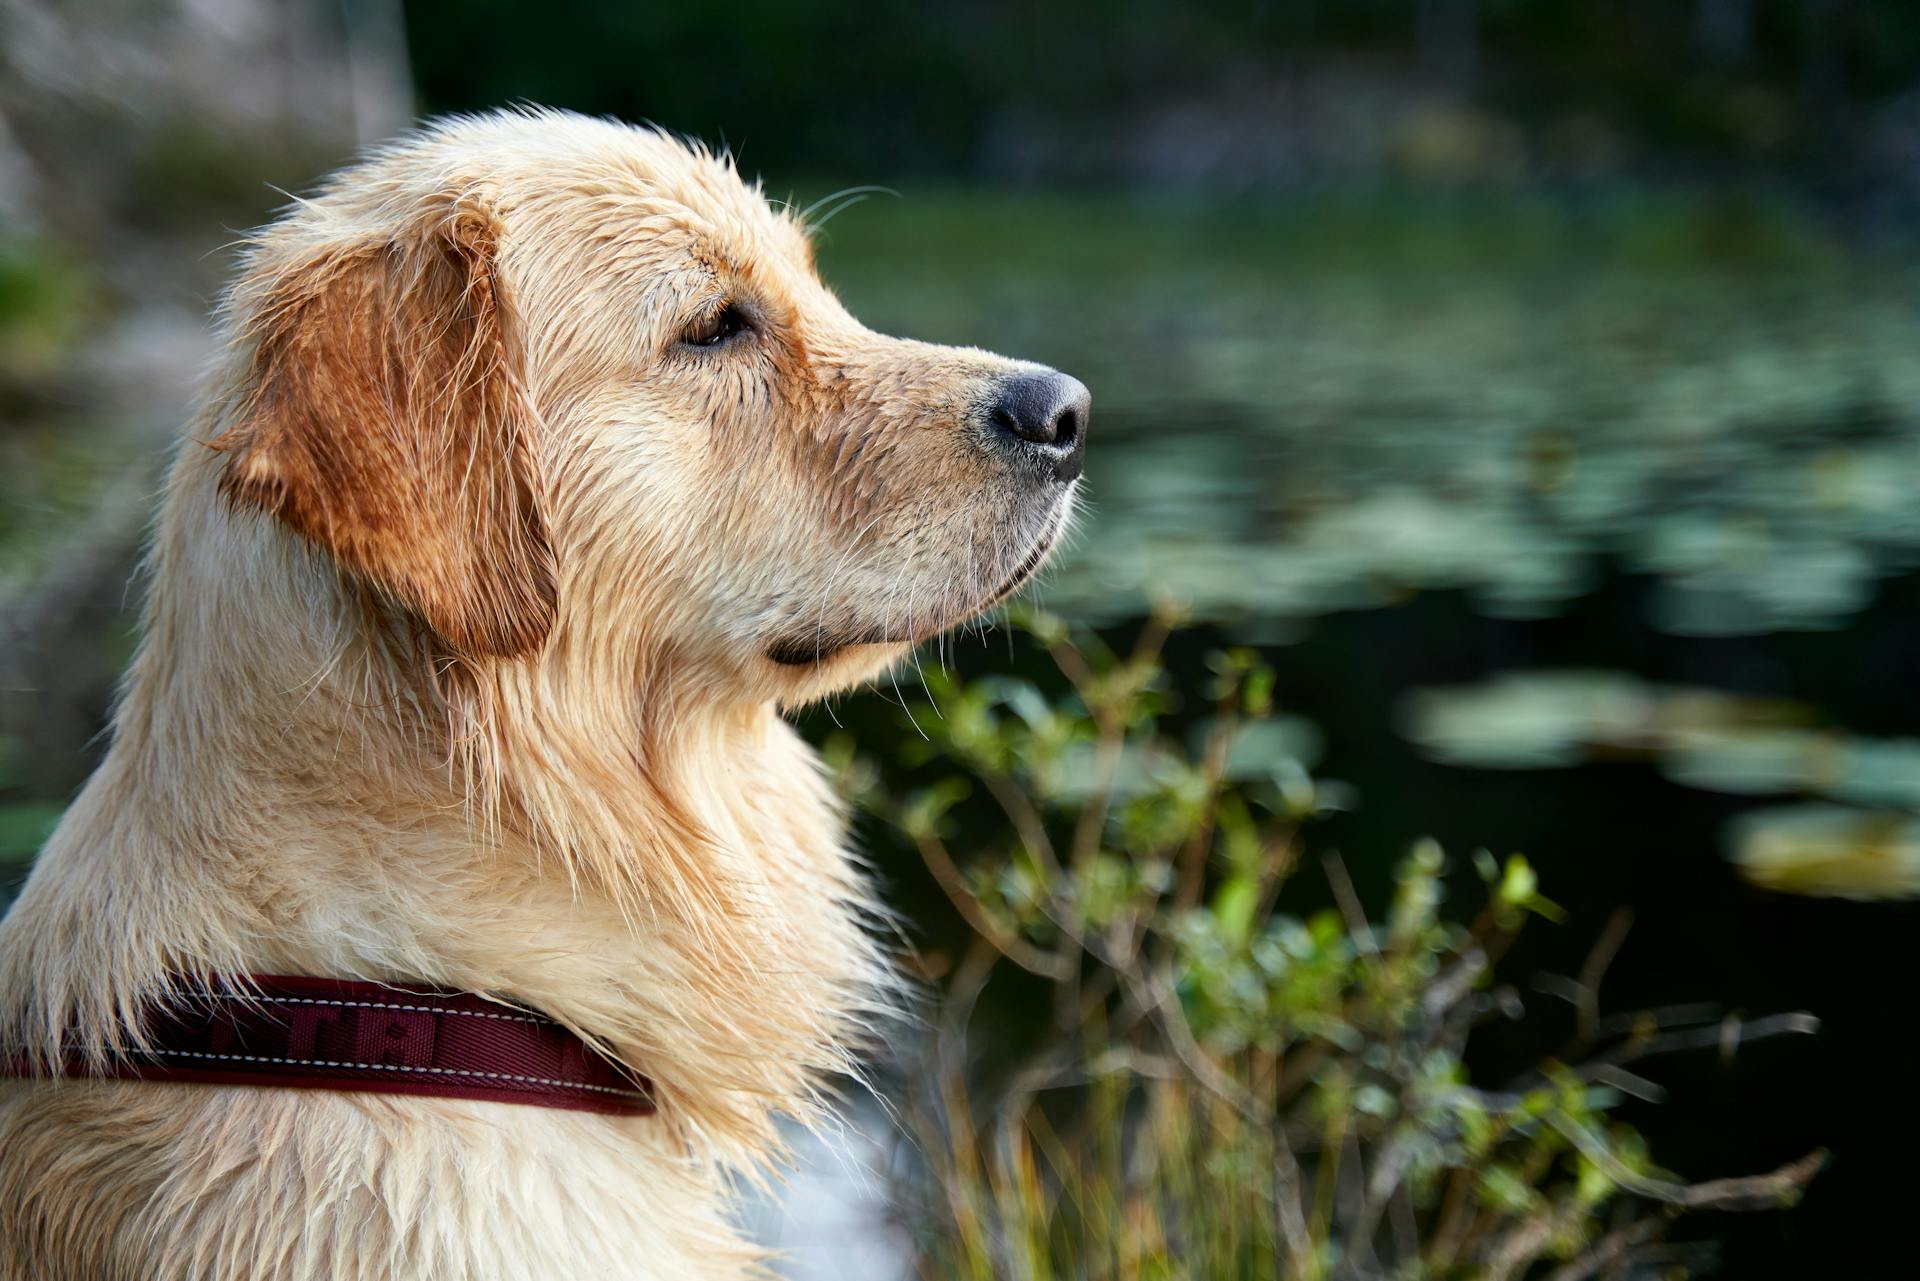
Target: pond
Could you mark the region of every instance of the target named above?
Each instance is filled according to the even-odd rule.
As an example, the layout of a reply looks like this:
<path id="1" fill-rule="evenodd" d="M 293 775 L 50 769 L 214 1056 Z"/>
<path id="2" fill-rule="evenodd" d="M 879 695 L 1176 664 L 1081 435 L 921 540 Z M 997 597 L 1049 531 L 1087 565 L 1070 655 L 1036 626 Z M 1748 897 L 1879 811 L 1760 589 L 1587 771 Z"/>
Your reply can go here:
<path id="1" fill-rule="evenodd" d="M 1171 582 L 1205 616 L 1228 612 L 1285 620 L 1392 602 L 1407 590 L 1459 587 L 1491 618 L 1550 617 L 1595 588 L 1604 555 L 1659 580 L 1651 622 L 1674 635 L 1741 635 L 1840 624 L 1872 597 L 1877 578 L 1920 564 L 1920 518 L 1903 484 L 1920 460 L 1912 271 L 1883 257 L 1857 258 L 1757 211 L 1677 204 L 1575 213 L 1542 207 L 1315 207 L 1308 211 L 1008 205 L 968 198 L 920 199 L 851 209 L 827 232 L 826 270 L 865 319 L 935 339 L 977 341 L 1062 364 L 1097 388 L 1101 445 L 1091 464 L 1096 513 L 1049 595 L 1055 606 L 1103 616 L 1131 613 Z"/>

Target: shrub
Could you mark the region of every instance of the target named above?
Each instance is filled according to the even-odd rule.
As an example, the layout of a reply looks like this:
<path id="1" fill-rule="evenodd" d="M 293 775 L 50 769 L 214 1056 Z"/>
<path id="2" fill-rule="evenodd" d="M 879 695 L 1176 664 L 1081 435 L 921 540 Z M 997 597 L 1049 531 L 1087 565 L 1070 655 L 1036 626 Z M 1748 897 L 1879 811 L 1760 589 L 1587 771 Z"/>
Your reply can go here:
<path id="1" fill-rule="evenodd" d="M 854 798 L 911 842 L 974 935 L 947 977 L 904 1110 L 923 1158 L 904 1192 L 927 1278 L 1230 1278 L 1618 1276 L 1653 1262 L 1684 1275 L 1701 1250 L 1663 1242 L 1665 1227 L 1684 1210 L 1761 1208 L 1791 1203 L 1821 1163 L 1821 1154 L 1757 1177 L 1689 1184 L 1659 1170 L 1641 1137 L 1611 1114 L 1624 1093 L 1646 1093 L 1629 1065 L 1653 1055 L 1815 1029 L 1797 1013 L 1744 1023 L 1707 1014 L 1602 1016 L 1597 986 L 1625 930 L 1616 919 L 1577 979 L 1536 985 L 1573 1004 L 1578 1032 L 1566 1053 L 1498 1086 L 1473 1079 L 1465 1052 L 1477 1024 L 1520 1012 L 1521 995 L 1496 977 L 1496 963 L 1530 917 L 1558 917 L 1525 860 L 1474 855 L 1485 903 L 1464 922 L 1444 915 L 1446 857 L 1426 842 L 1402 862 L 1384 922 L 1369 921 L 1341 863 L 1326 861 L 1334 905 L 1300 918 L 1275 907 L 1300 858 L 1302 826 L 1345 799 L 1301 764 L 1304 727 L 1274 713 L 1272 672 L 1249 650 L 1212 655 L 1203 710 L 1182 706 L 1160 657 L 1174 617 L 1156 616 L 1124 655 L 1040 612 L 1022 612 L 1012 620 L 1059 668 L 1061 693 L 1003 674 L 965 682 L 941 669 L 924 672 L 930 706 L 906 711 L 924 737 L 907 761 L 935 780 L 902 798 L 839 737 L 828 743 Z M 983 1055 L 981 994 L 991 979 L 1020 972 L 1044 1004 L 1027 1039 L 999 1030 Z"/>

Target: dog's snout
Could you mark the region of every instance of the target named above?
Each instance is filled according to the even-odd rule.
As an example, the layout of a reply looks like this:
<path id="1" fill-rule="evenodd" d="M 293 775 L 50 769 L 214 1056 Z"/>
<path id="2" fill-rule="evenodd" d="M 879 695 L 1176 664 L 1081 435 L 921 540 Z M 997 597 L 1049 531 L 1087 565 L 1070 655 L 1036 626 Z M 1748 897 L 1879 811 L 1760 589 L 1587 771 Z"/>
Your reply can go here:
<path id="1" fill-rule="evenodd" d="M 987 415 L 993 427 L 1023 451 L 1044 461 L 1055 478 L 1064 482 L 1077 478 L 1082 471 L 1091 404 L 1090 392 L 1079 380 L 1053 370 L 1017 374 L 1002 386 Z"/>

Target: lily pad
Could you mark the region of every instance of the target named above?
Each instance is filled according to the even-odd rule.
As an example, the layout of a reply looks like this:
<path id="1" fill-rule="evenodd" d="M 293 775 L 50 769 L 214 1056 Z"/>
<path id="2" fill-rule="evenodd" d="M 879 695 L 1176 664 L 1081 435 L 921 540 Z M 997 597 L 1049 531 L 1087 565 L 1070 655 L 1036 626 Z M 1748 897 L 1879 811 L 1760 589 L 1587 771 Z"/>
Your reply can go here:
<path id="1" fill-rule="evenodd" d="M 1920 820 L 1909 814 L 1822 804 L 1803 804 L 1763 808 L 1737 818 L 1728 828 L 1729 853 L 1744 878 L 1764 888 L 1797 894 L 1868 899 L 1903 898 L 1920 894 Z"/>

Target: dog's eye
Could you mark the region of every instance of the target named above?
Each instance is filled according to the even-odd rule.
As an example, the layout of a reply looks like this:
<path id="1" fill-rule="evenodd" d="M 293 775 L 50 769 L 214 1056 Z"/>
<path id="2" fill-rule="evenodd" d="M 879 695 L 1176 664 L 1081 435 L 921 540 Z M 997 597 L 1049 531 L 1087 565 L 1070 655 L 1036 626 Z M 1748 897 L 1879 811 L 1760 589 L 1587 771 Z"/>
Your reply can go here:
<path id="1" fill-rule="evenodd" d="M 681 340 L 689 346 L 708 347 L 717 345 L 749 329 L 749 324 L 744 314 L 733 303 L 728 303 L 707 316 L 693 322 L 683 333 Z"/>

